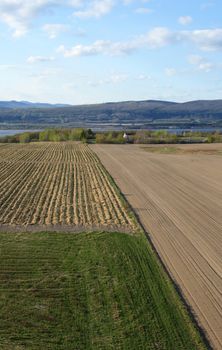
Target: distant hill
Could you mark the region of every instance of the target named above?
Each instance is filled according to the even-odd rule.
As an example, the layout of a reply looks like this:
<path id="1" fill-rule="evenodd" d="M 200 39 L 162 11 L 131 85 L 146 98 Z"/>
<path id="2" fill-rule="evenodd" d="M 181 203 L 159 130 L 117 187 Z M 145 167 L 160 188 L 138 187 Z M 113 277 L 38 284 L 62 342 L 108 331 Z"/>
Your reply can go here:
<path id="1" fill-rule="evenodd" d="M 140 128 L 152 126 L 162 127 L 179 126 L 190 126 L 194 125 L 201 126 L 205 125 L 222 126 L 222 100 L 203 100 L 180 103 L 165 101 L 148 100 L 146 101 L 131 101 L 86 105 L 82 105 L 70 106 L 42 104 L 34 104 L 27 102 L 18 102 L 14 101 L 8 102 L 8 107 L 5 107 L 4 102 L 0 102 L 0 127 L 6 124 L 10 126 L 35 126 L 50 127 L 54 126 L 71 127 L 69 126 L 103 127 L 109 125 L 114 126 L 122 126 L 132 128 Z"/>
<path id="2" fill-rule="evenodd" d="M 70 105 L 64 104 L 57 104 L 39 103 L 34 103 L 26 101 L 17 101 L 11 100 L 13 101 L 0 101 L 0 108 L 8 109 L 33 108 L 51 108 L 55 107 L 59 108 L 68 106 Z"/>

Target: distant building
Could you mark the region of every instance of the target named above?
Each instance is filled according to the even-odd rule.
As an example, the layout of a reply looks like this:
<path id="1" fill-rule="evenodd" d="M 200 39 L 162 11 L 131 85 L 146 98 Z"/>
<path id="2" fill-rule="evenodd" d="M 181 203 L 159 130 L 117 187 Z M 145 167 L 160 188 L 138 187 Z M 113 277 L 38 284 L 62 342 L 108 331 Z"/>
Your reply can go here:
<path id="1" fill-rule="evenodd" d="M 126 133 L 128 132 L 124 132 L 123 137 L 123 138 L 125 141 L 125 143 L 133 143 L 134 139 L 134 136 L 135 132 L 128 131 L 130 132 Z"/>
<path id="2" fill-rule="evenodd" d="M 123 139 L 124 137 L 125 141 L 128 141 L 129 140 L 129 136 L 124 132 Z"/>

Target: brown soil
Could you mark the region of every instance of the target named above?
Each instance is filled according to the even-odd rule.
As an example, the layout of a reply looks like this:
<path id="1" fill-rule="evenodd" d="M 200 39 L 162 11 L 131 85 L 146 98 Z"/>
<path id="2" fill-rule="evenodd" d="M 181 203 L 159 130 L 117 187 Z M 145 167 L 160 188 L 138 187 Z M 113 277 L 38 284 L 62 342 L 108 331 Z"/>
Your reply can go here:
<path id="1" fill-rule="evenodd" d="M 90 225 L 86 226 L 68 225 L 25 225 L 27 226 L 21 225 L 0 225 L 0 232 L 11 233 L 20 233 L 31 232 L 35 233 L 40 232 L 46 232 L 67 233 L 71 233 L 94 232 L 118 232 L 130 234 L 130 235 L 133 234 L 132 229 L 126 227 L 122 228 L 116 225 L 109 225 L 109 227 L 100 225 Z"/>
<path id="2" fill-rule="evenodd" d="M 222 350 L 222 162 L 221 155 L 215 155 L 215 151 L 222 152 L 222 145 L 188 145 L 178 146 L 183 152 L 183 156 L 176 154 L 163 154 L 159 152 L 147 152 L 139 146 L 133 145 L 96 145 L 92 147 L 113 177 L 141 220 L 161 258 L 165 265 L 191 307 L 194 315 L 201 326 L 205 331 L 214 349 Z M 210 150 L 211 154 L 205 154 Z"/>
<path id="3" fill-rule="evenodd" d="M 5 230 L 6 226 L 11 230 L 26 229 L 35 230 L 62 230 L 66 227 L 78 232 L 81 227 L 83 231 L 94 228 L 104 228 L 131 232 L 137 229 L 135 224 L 128 210 L 120 198 L 117 190 L 115 190 L 104 168 L 96 156 L 88 146 L 72 142 L 55 143 L 9 144 L 0 148 L 0 230 Z"/>

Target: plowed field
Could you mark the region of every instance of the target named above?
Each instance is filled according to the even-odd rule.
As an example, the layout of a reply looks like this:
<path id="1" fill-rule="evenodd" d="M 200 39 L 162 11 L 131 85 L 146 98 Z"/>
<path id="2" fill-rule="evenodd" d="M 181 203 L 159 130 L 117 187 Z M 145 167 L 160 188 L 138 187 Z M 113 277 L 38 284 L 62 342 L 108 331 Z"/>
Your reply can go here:
<path id="1" fill-rule="evenodd" d="M 133 231 L 134 226 L 124 202 L 120 198 L 118 191 L 112 184 L 108 175 L 100 162 L 87 145 L 71 143 L 45 143 L 17 145 L 13 144 L 0 146 L 0 230 L 7 231 L 16 230 L 24 231 L 24 226 L 29 230 L 54 230 L 58 231 L 73 230 L 99 229 L 127 231 Z"/>
<path id="2" fill-rule="evenodd" d="M 222 349 L 222 155 L 222 145 L 191 145 L 179 147 L 180 150 L 164 150 L 163 145 L 159 150 L 147 149 L 135 145 L 96 145 L 92 148 L 98 155 L 121 189 L 139 216 L 151 239 L 169 272 L 182 291 L 182 292 L 192 309 L 195 316 L 210 340 L 214 349 Z"/>

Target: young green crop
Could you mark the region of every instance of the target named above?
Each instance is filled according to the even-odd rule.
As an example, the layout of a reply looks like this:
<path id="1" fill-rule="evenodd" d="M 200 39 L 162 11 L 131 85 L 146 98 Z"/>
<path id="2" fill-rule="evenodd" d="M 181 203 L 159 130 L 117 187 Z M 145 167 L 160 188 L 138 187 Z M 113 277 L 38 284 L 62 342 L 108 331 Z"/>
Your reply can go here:
<path id="1" fill-rule="evenodd" d="M 206 349 L 173 287 L 163 271 L 144 236 L 134 236 L 118 233 L 86 233 L 80 234 L 42 233 L 8 234 L 0 233 L 0 320 L 0 348 L 4 350 L 19 349 L 40 350 L 45 349 L 62 350 L 113 349 L 168 349 L 187 350 Z"/>

